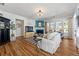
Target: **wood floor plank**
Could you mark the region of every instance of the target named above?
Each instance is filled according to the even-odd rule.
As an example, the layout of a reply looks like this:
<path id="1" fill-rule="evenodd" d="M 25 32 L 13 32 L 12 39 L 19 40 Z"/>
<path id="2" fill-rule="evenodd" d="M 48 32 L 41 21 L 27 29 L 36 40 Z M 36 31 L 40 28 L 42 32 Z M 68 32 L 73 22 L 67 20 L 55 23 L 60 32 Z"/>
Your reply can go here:
<path id="1" fill-rule="evenodd" d="M 36 45 L 33 44 L 26 39 L 22 38 L 17 38 L 19 39 L 15 39 L 17 40 L 13 42 L 8 42 L 7 44 L 0 46 L 0 55 L 3 56 L 79 56 L 78 52 L 77 54 L 78 51 L 76 51 L 76 45 L 74 40 L 64 39 L 62 41 L 60 46 L 54 54 L 51 54 L 47 52 L 40 49 L 37 49 Z"/>

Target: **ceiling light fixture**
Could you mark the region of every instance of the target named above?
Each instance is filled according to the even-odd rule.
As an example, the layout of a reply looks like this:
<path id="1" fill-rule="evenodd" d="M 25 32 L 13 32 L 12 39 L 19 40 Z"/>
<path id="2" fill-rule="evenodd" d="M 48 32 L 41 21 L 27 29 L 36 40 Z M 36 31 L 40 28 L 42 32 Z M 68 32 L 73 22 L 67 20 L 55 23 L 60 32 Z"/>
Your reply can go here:
<path id="1" fill-rule="evenodd" d="M 38 17 L 42 17 L 44 14 L 44 10 L 41 8 L 37 8 L 35 11 L 35 12 Z"/>

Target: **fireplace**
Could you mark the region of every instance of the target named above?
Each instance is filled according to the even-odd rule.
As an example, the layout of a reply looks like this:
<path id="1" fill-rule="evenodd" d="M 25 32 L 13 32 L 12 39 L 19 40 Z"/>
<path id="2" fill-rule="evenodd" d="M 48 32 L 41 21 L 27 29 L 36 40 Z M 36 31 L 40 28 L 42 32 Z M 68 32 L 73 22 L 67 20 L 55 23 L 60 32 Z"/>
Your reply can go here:
<path id="1" fill-rule="evenodd" d="M 44 30 L 40 29 L 37 29 L 36 32 L 38 34 L 44 34 Z"/>

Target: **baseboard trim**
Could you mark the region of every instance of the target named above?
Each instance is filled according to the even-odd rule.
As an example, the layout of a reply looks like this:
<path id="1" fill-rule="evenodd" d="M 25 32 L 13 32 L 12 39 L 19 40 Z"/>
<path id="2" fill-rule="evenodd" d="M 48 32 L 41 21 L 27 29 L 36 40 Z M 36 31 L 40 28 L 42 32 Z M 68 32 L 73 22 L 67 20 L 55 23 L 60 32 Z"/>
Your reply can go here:
<path id="1" fill-rule="evenodd" d="M 73 40 L 73 38 L 62 38 L 64 39 Z"/>
<path id="2" fill-rule="evenodd" d="M 17 36 L 16 39 L 20 38 L 24 38 L 24 36 Z"/>

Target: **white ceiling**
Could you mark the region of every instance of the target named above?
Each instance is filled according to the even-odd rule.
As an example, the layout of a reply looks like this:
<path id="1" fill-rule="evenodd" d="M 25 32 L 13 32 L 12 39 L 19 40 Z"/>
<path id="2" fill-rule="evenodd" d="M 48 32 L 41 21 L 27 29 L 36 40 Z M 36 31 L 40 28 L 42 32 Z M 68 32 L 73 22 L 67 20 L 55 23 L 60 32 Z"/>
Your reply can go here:
<path id="1" fill-rule="evenodd" d="M 77 3 L 5 3 L 5 5 L 4 6 L 0 5 L 0 10 L 6 11 L 12 13 L 23 16 L 28 18 L 33 19 L 36 17 L 35 13 L 35 9 L 38 8 L 43 8 L 44 12 L 45 10 L 44 16 L 46 19 L 50 19 L 56 17 L 54 16 L 59 17 L 64 17 L 73 16 L 75 10 L 77 6 Z"/>

